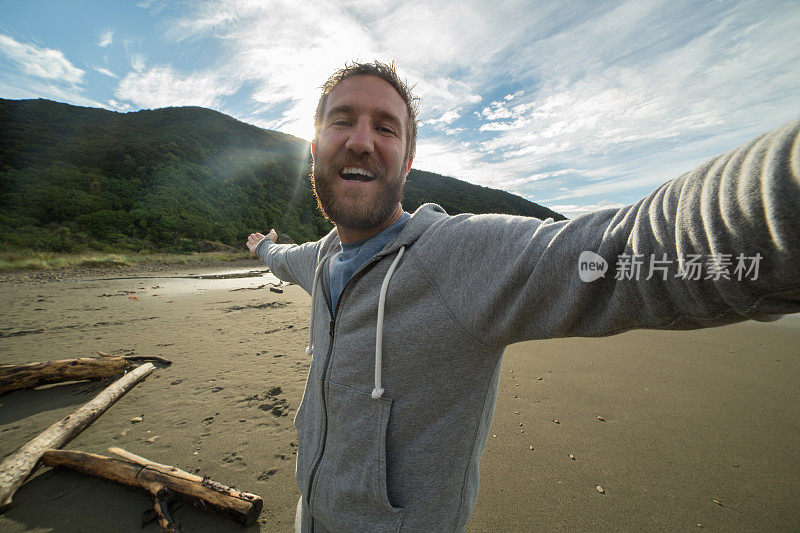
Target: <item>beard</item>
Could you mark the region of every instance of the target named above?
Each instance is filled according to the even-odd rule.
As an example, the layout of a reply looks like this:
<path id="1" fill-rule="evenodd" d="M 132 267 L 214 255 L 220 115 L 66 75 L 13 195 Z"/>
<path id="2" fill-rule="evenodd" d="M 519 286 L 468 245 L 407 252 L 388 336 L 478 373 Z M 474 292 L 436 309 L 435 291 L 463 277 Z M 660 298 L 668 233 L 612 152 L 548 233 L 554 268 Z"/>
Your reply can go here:
<path id="1" fill-rule="evenodd" d="M 348 153 L 334 157 L 326 164 L 315 160 L 312 170 L 311 180 L 319 208 L 325 217 L 337 225 L 353 230 L 365 230 L 379 226 L 391 216 L 401 201 L 404 182 L 403 167 L 387 170 L 380 165 L 369 155 L 361 156 Z M 368 199 L 369 194 L 365 191 L 352 188 L 340 193 L 335 192 L 334 185 L 340 178 L 338 170 L 346 166 L 360 166 L 366 168 L 375 176 L 374 180 L 380 185 L 374 198 Z"/>

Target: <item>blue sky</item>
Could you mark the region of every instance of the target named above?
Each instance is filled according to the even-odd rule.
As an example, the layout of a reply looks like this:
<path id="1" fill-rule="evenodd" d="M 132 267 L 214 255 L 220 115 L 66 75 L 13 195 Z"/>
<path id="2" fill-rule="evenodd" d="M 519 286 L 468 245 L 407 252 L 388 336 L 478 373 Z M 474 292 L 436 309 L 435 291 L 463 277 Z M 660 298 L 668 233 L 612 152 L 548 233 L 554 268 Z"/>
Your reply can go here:
<path id="1" fill-rule="evenodd" d="M 662 183 L 723 152 L 800 115 L 800 1 L 573 1 L 545 2 L 325 0 L 314 1 L 220 0 L 214 2 L 4 0 L 0 2 L 0 98 L 40 98 L 123 111 L 185 105 L 207 106 L 253 124 L 310 139 L 318 89 L 328 75 L 349 60 L 394 60 L 423 100 L 415 168 L 441 173 L 483 185 L 507 190 L 571 216 L 599 208 L 620 206 L 635 202 Z"/>

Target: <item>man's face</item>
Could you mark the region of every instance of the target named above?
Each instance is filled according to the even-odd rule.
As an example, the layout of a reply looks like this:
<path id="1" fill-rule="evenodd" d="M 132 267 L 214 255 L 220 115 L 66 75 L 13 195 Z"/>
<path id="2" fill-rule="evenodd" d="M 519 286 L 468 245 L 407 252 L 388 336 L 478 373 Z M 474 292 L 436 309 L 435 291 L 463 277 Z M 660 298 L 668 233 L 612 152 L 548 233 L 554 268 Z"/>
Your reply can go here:
<path id="1" fill-rule="evenodd" d="M 390 84 L 375 76 L 359 75 L 341 81 L 329 95 L 322 116 L 320 130 L 314 144 L 314 159 L 313 182 L 319 205 L 325 215 L 338 225 L 351 229 L 364 230 L 380 226 L 396 211 L 402 198 L 402 190 L 410 165 L 405 156 L 408 113 L 404 101 Z"/>

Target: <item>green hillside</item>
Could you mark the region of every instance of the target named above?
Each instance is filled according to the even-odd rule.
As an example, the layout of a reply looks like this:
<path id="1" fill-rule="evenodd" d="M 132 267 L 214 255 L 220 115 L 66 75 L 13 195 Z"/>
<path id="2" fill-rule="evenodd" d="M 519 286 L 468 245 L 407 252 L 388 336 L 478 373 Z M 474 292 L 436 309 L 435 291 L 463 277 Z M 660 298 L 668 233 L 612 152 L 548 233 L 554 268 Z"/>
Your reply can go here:
<path id="1" fill-rule="evenodd" d="M 404 192 L 403 207 L 412 212 L 421 205 L 427 202 L 437 203 L 452 215 L 460 213 L 500 213 L 527 216 L 543 219 L 565 220 L 564 216 L 540 205 L 508 192 L 472 184 L 464 181 L 430 172 L 412 169 L 408 176 Z"/>
<path id="2" fill-rule="evenodd" d="M 332 227 L 318 212 L 308 178 L 310 167 L 308 143 L 300 139 L 246 124 L 221 113 L 198 107 L 169 108 L 125 113 L 73 106 L 46 100 L 0 100 L 0 247 L 5 250 L 22 249 L 61 252 L 93 250 L 143 250 L 192 251 L 213 249 L 223 244 L 240 248 L 250 231 L 275 227 L 297 242 L 317 239 Z M 560 219 L 564 217 L 517 196 L 427 172 L 411 170 L 403 206 L 410 211 L 425 202 L 437 202 L 452 214 L 463 212 L 499 212 Z"/>

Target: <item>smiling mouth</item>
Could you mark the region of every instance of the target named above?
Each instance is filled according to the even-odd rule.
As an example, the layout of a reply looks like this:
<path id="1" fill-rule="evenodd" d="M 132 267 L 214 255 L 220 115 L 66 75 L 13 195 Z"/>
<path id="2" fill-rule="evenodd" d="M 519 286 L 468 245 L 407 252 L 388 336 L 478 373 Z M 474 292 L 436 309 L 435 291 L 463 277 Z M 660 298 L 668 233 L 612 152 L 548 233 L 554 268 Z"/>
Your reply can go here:
<path id="1" fill-rule="evenodd" d="M 375 178 L 374 174 L 368 170 L 358 167 L 344 167 L 339 173 L 340 177 L 348 181 L 363 182 L 369 182 L 374 180 Z"/>

